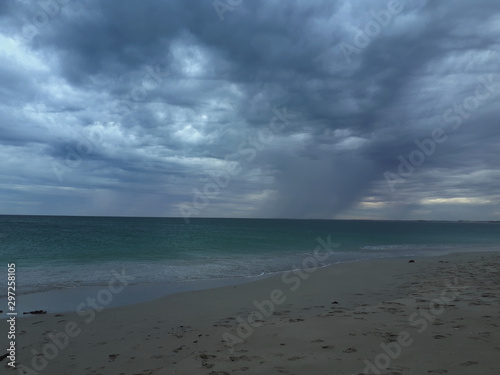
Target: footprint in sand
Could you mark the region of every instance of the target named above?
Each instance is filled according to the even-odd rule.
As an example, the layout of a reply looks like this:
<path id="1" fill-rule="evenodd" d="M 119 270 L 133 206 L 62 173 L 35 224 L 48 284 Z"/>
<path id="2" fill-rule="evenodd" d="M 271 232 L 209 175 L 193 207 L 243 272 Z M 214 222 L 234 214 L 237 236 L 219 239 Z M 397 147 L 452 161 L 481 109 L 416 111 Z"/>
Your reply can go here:
<path id="1" fill-rule="evenodd" d="M 280 373 L 282 373 L 291 374 L 291 373 L 287 371 L 284 367 L 273 367 Z"/>
<path id="2" fill-rule="evenodd" d="M 313 343 L 318 343 L 323 342 L 325 341 L 321 339 L 317 339 L 310 342 Z"/>
<path id="3" fill-rule="evenodd" d="M 217 356 L 204 353 L 202 353 L 199 355 L 200 359 L 205 360 L 212 358 L 217 358 L 215 357 Z"/>
<path id="4" fill-rule="evenodd" d="M 352 353 L 357 352 L 357 349 L 353 348 L 348 348 L 343 351 L 345 353 Z"/>
<path id="5" fill-rule="evenodd" d="M 230 361 L 236 361 L 241 360 L 250 361 L 251 359 L 251 358 L 245 355 L 240 355 L 242 356 L 237 357 L 239 356 L 231 356 L 229 357 Z"/>
<path id="6" fill-rule="evenodd" d="M 274 312 L 274 315 L 285 315 L 289 313 L 290 311 L 291 310 L 287 310 L 283 311 L 278 311 Z"/>
<path id="7" fill-rule="evenodd" d="M 473 366 L 474 365 L 478 365 L 478 362 L 472 361 L 466 361 L 468 362 L 461 363 L 460 366 L 465 367 Z"/>
<path id="8" fill-rule="evenodd" d="M 436 370 L 428 370 L 427 373 L 432 374 L 445 374 L 449 372 L 446 370 L 442 370 L 438 369 Z"/>
<path id="9" fill-rule="evenodd" d="M 325 345 L 327 346 L 323 346 L 320 348 L 325 349 L 334 349 L 334 346 L 332 345 Z"/>

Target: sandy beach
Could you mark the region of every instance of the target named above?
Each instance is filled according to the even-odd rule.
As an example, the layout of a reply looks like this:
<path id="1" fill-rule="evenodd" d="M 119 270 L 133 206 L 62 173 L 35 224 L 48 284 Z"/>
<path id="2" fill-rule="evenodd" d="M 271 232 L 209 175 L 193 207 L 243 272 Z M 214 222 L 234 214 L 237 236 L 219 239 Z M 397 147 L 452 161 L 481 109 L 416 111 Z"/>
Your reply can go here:
<path id="1" fill-rule="evenodd" d="M 0 0 L 0 375 L 500 375 L 500 0 L 411 1 L 399 0 L 279 0 L 273 1 L 229 0 L 112 0 Z"/>
<path id="2" fill-rule="evenodd" d="M 143 375 L 156 374 L 202 374 L 206 375 L 249 374 L 497 374 L 500 368 L 500 297 L 498 287 L 500 283 L 500 252 L 458 254 L 425 258 L 403 258 L 339 264 L 317 269 L 312 262 L 307 269 L 241 285 L 181 293 L 139 304 L 102 310 L 98 308 L 82 309 L 74 312 L 33 316 L 17 319 L 16 370 L 9 367 L 7 358 L 0 363 L 6 373 Z M 8 328 L 7 320 L 2 318 L 1 331 L 6 336 Z M 112 294 L 103 291 L 95 300 L 102 300 Z M 117 284 L 108 286 L 114 292 L 120 290 Z"/>

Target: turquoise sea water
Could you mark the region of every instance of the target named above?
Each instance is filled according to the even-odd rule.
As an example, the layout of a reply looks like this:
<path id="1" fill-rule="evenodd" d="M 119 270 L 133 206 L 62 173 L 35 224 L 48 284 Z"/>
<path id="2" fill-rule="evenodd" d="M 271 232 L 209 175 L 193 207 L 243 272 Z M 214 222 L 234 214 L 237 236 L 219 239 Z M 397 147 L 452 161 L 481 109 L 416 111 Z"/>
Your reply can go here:
<path id="1" fill-rule="evenodd" d="M 327 238 L 339 245 L 321 265 L 349 261 L 387 257 L 442 254 L 455 251 L 500 249 L 500 223 L 323 220 L 241 219 L 194 219 L 187 225 L 182 218 L 54 217 L 45 216 L 0 216 L 0 278 L 7 280 L 7 263 L 16 263 L 18 288 L 19 293 L 28 293 L 82 286 L 106 285 L 111 276 L 111 270 L 123 270 L 134 277 L 133 285 L 164 285 L 192 280 L 200 280 L 248 277 L 300 268 L 303 260 L 312 254 L 320 238 L 327 242 Z M 7 290 L 0 290 L 0 297 L 4 297 Z"/>

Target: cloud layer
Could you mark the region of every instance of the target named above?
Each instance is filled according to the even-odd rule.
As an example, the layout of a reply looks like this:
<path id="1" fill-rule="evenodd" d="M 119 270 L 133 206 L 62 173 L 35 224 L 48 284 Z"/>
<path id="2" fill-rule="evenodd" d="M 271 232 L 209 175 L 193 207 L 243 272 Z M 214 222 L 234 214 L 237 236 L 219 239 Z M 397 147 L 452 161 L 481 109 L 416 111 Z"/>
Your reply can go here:
<path id="1" fill-rule="evenodd" d="M 159 1 L 49 0 L 37 3 L 30 1 L 5 2 L 0 5 L 0 158 L 0 213 L 17 214 L 329 218 L 444 219 L 500 220 L 500 132 L 499 128 L 500 74 L 500 4 L 495 0 L 437 2 L 424 0 L 376 0 L 368 2 L 334 1 Z"/>

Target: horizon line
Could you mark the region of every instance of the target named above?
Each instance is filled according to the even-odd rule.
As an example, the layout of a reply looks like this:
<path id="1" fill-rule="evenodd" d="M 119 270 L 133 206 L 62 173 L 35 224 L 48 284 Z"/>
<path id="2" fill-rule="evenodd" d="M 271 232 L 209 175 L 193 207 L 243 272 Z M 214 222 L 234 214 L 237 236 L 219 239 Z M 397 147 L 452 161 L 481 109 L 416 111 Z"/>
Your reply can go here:
<path id="1" fill-rule="evenodd" d="M 203 219 L 216 219 L 239 220 L 305 220 L 328 221 L 386 221 L 427 222 L 479 222 L 500 223 L 500 220 L 482 220 L 460 219 L 459 220 L 439 219 L 372 219 L 366 218 L 362 219 L 344 218 L 294 218 L 272 217 L 194 217 L 196 218 L 191 217 L 190 220 Z M 160 219 L 180 219 L 184 220 L 184 218 L 179 216 L 136 216 L 114 215 L 78 215 L 56 214 L 0 214 L 0 216 L 25 216 L 48 217 L 77 217 L 100 218 L 137 218 Z"/>

